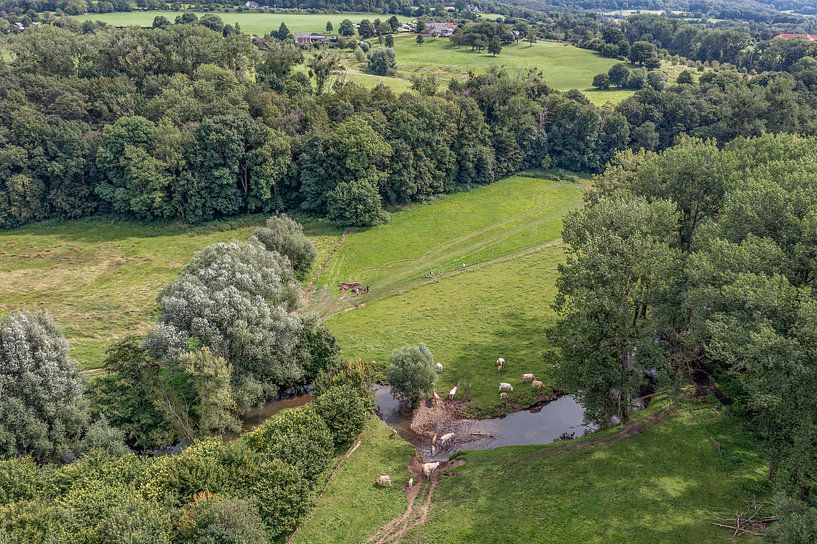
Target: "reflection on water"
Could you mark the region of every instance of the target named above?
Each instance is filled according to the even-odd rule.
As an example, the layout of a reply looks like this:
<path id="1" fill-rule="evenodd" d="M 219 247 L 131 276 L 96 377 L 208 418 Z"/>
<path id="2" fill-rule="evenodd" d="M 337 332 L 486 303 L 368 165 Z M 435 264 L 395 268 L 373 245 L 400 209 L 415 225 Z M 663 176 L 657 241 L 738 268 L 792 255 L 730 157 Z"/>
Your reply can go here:
<path id="1" fill-rule="evenodd" d="M 480 420 L 459 420 L 454 445 L 432 456 L 430 440 L 410 430 L 411 410 L 392 396 L 390 388 L 385 386 L 375 386 L 376 400 L 380 417 L 423 454 L 426 459 L 437 459 L 449 456 L 456 451 L 467 449 L 485 450 L 508 445 L 528 445 L 547 444 L 556 440 L 564 435 L 572 435 L 579 437 L 598 428 L 595 424 L 584 420 L 584 408 L 571 396 L 565 396 L 548 403 L 500 417 Z"/>
<path id="2" fill-rule="evenodd" d="M 264 405 L 252 408 L 245 413 L 241 418 L 242 424 L 242 430 L 238 433 L 228 433 L 224 435 L 224 439 L 229 441 L 238 437 L 242 434 L 253 430 L 262 424 L 265 420 L 281 411 L 285 409 L 298 407 L 313 401 L 315 397 L 310 393 L 301 394 L 271 401 Z"/>

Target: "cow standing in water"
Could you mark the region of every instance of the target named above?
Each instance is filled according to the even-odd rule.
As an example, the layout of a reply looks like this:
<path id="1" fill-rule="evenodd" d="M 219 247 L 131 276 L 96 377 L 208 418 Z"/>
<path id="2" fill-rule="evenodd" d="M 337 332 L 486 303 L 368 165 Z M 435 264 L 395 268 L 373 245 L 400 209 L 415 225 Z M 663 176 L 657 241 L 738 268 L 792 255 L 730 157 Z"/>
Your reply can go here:
<path id="1" fill-rule="evenodd" d="M 500 358 L 502 357 L 498 358 L 496 362 L 498 372 L 504 370 L 505 365 L 505 361 L 504 358 Z"/>

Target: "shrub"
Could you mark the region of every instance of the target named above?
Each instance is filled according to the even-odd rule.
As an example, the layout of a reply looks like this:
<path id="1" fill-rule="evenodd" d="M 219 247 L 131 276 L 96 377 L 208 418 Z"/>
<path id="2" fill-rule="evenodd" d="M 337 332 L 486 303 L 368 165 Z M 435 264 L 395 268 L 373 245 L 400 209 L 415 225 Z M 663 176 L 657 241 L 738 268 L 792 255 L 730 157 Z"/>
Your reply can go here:
<path id="1" fill-rule="evenodd" d="M 58 503 L 70 512 L 69 520 L 66 524 L 70 535 L 67 542 L 83 542 L 105 544 L 170 544 L 173 535 L 172 518 L 170 512 L 158 503 L 147 500 L 133 488 L 119 485 L 113 485 L 103 482 L 96 482 L 91 485 L 72 490 Z"/>
<path id="2" fill-rule="evenodd" d="M 431 395 L 437 377 L 433 355 L 429 348 L 425 345 L 401 347 L 390 356 L 390 364 L 385 371 L 386 377 L 395 393 L 414 404 L 421 399 Z"/>
<path id="3" fill-rule="evenodd" d="M 266 532 L 266 527 L 255 505 L 251 500 L 232 498 L 224 498 L 208 494 L 201 494 L 181 513 L 179 524 L 180 542 L 200 544 L 259 544 L 269 541 Z"/>
<path id="4" fill-rule="evenodd" d="M 102 450 L 111 455 L 118 456 L 128 453 L 129 449 L 126 445 L 124 433 L 120 430 L 110 425 L 104 417 L 103 417 L 91 424 L 82 442 L 83 450 L 85 452 L 95 449 Z"/>
<path id="5" fill-rule="evenodd" d="M 0 460 L 0 506 L 22 500 L 33 499 L 37 494 L 40 484 L 39 474 L 37 465 L 31 457 L 23 457 Z"/>
<path id="6" fill-rule="evenodd" d="M 259 455 L 259 461 L 250 464 L 242 463 L 231 475 L 231 482 L 230 494 L 252 500 L 258 507 L 259 512 L 266 525 L 269 536 L 274 539 L 290 533 L 297 527 L 299 521 L 307 511 L 310 503 L 311 485 L 305 480 L 301 471 L 279 459 L 262 459 Z"/>
<path id="7" fill-rule="evenodd" d="M 301 276 L 310 269 L 316 259 L 316 252 L 313 245 L 304 234 L 302 225 L 285 215 L 277 215 L 268 219 L 264 227 L 255 230 L 252 235 L 252 239 L 258 241 L 269 251 L 275 251 L 288 258 L 295 272 Z"/>
<path id="8" fill-rule="evenodd" d="M 42 475 L 44 481 L 43 485 L 48 496 L 62 496 L 73 490 L 92 485 L 101 482 L 111 485 L 118 485 L 125 486 L 138 485 L 148 479 L 155 460 L 148 457 L 140 456 L 130 453 L 120 456 L 113 456 L 104 450 L 94 449 L 76 461 L 62 466 L 55 470 Z"/>
<path id="9" fill-rule="evenodd" d="M 312 404 L 295 409 L 286 410 L 264 422 L 259 428 L 245 436 L 248 445 L 254 450 L 283 461 L 299 469 L 308 480 L 313 482 L 326 470 L 333 456 L 333 439 L 329 429 Z"/>
<path id="10" fill-rule="evenodd" d="M 144 493 L 150 498 L 166 500 L 177 505 L 187 503 L 197 494 L 203 491 L 218 493 L 227 487 L 228 472 L 221 462 L 221 450 L 223 444 L 220 438 L 211 438 L 196 442 L 178 455 L 170 455 L 159 458 L 153 465 L 150 476 L 143 486 Z"/>
<path id="11" fill-rule="evenodd" d="M 54 504 L 37 500 L 33 501 L 24 501 L 13 503 L 0 510 L 0 542 L 12 544 L 57 544 L 70 541 L 66 538 L 68 534 L 65 524 L 68 518 L 68 512 Z"/>
<path id="12" fill-rule="evenodd" d="M 72 453 L 88 425 L 89 415 L 88 405 L 83 395 L 85 385 L 74 360 L 69 358 L 67 343 L 61 331 L 46 312 L 24 313 L 0 319 L 0 455 L 31 455 L 39 461 L 62 460 Z"/>
<path id="13" fill-rule="evenodd" d="M 359 359 L 342 362 L 336 367 L 321 370 L 313 383 L 313 392 L 318 397 L 332 387 L 344 385 L 350 385 L 358 389 L 367 390 L 374 379 L 370 367 L 363 361 Z"/>
<path id="14" fill-rule="evenodd" d="M 344 226 L 370 226 L 387 221 L 388 215 L 382 208 L 381 197 L 377 185 L 369 180 L 354 180 L 337 184 L 335 188 L 327 193 L 327 214 L 330 219 Z"/>
<path id="15" fill-rule="evenodd" d="M 318 397 L 315 406 L 318 414 L 326 424 L 332 434 L 335 446 L 340 447 L 349 444 L 364 428 L 373 405 L 371 397 L 365 390 L 349 385 L 343 385 L 330 388 Z"/>
<path id="16" fill-rule="evenodd" d="M 373 73 L 382 76 L 393 75 L 396 71 L 395 51 L 390 48 L 378 48 L 368 53 L 368 70 Z"/>

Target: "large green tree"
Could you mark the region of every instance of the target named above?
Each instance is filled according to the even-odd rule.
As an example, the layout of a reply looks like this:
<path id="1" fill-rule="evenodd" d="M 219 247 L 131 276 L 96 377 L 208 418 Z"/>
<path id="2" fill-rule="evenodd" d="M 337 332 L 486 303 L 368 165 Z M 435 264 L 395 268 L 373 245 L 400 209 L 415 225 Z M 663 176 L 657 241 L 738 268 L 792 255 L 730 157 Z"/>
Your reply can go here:
<path id="1" fill-rule="evenodd" d="M 67 343 L 61 331 L 47 313 L 23 313 L 8 316 L 0 321 L 0 454 L 13 456 L 29 454 L 41 461 L 64 461 L 76 448 L 89 423 L 88 403 L 84 396 L 84 381 L 77 368 L 76 362 L 69 357 Z"/>

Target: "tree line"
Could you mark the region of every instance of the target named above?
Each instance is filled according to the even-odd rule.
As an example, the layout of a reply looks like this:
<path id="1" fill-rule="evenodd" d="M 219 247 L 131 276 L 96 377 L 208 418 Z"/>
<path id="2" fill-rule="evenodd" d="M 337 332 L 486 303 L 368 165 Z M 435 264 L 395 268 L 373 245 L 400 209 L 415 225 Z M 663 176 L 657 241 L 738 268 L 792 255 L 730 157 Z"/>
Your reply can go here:
<path id="1" fill-rule="evenodd" d="M 240 213 L 303 210 L 348 225 L 369 225 L 387 219 L 386 208 L 485 183 L 526 168 L 550 167 L 599 172 L 616 152 L 626 148 L 662 149 L 683 133 L 726 140 L 768 132 L 813 132 L 814 126 L 815 67 L 807 64 L 793 74 L 775 72 L 752 78 L 728 71 L 703 75 L 698 83 L 664 86 L 658 81 L 615 108 L 592 106 L 580 92 L 559 93 L 550 88 L 539 71 L 513 75 L 498 68 L 451 83 L 443 93 L 434 82 L 418 82 L 420 93 L 397 95 L 381 85 L 369 91 L 343 81 L 343 66 L 333 51 L 320 51 L 307 61 L 308 74 L 292 69 L 304 59 L 296 46 L 270 39 L 251 42 L 237 34 L 217 32 L 199 24 L 180 24 L 156 29 L 99 29 L 83 34 L 51 26 L 29 29 L 13 41 L 14 60 L 0 68 L 0 226 L 11 227 L 37 220 L 109 213 L 142 219 L 179 219 L 192 223 Z"/>
<path id="2" fill-rule="evenodd" d="M 567 263 L 561 267 L 555 306 L 560 319 L 552 334 L 561 356 L 557 379 L 577 391 L 592 417 L 627 421 L 637 396 L 655 378 L 677 391 L 691 380 L 706 391 L 714 385 L 719 398 L 765 438 L 771 460 L 770 475 L 781 495 L 778 507 L 784 519 L 769 532 L 768 541 L 791 544 L 813 542 L 817 532 L 817 512 L 814 508 L 817 422 L 814 391 L 817 384 L 815 340 L 817 257 L 813 223 L 817 210 L 817 139 L 792 135 L 769 135 L 756 138 L 738 138 L 720 148 L 714 140 L 686 138 L 661 153 L 627 151 L 617 156 L 586 198 L 586 206 L 567 215 L 563 236 L 569 247 Z"/>

